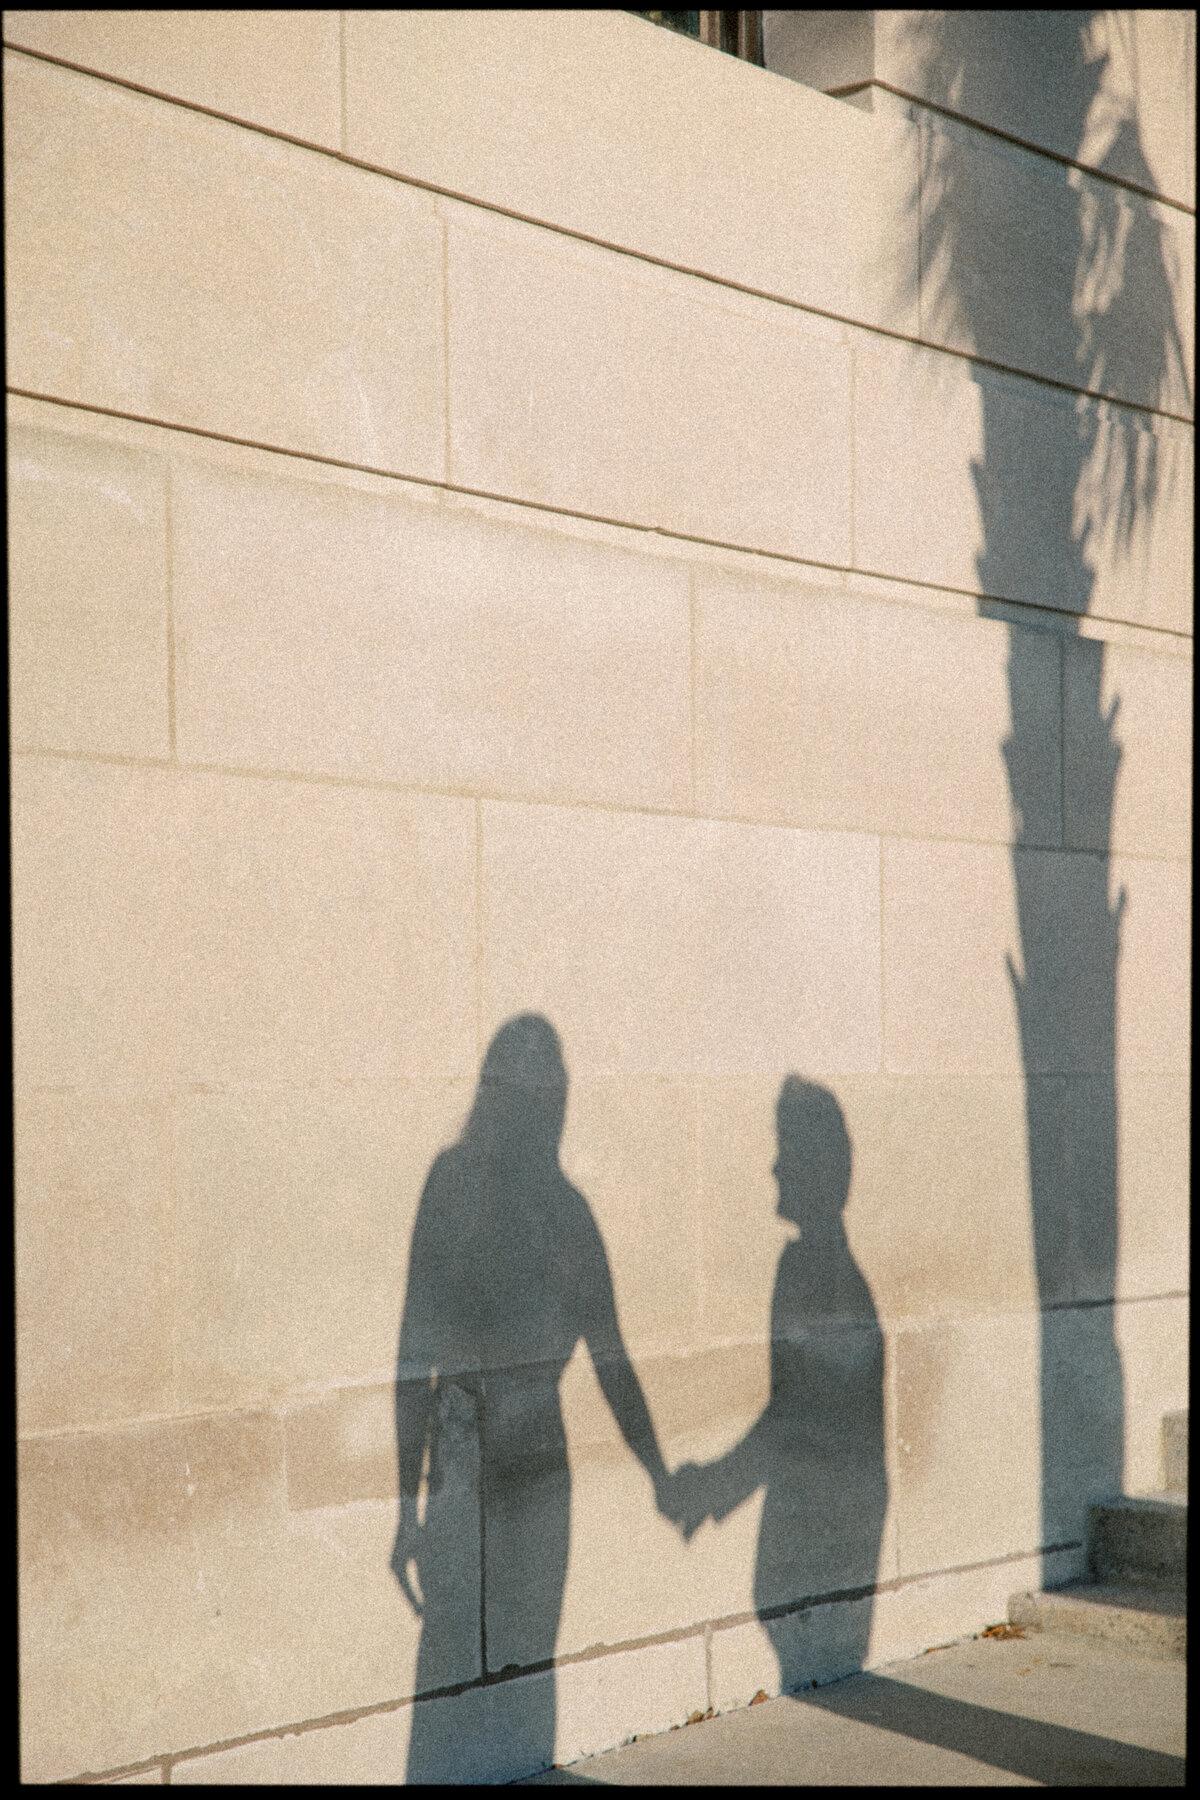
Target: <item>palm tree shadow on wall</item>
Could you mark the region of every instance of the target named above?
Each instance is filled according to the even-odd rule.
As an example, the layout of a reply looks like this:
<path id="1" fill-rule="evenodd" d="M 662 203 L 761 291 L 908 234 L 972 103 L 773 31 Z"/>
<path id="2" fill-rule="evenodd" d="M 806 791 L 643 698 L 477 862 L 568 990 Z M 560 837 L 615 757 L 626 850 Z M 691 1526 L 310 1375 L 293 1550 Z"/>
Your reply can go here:
<path id="1" fill-rule="evenodd" d="M 554 1658 L 566 1571 L 570 1523 L 570 1472 L 558 1383 L 581 1338 L 623 1436 L 649 1476 L 660 1510 L 667 1511 L 671 1490 L 644 1395 L 621 1338 L 606 1252 L 590 1208 L 558 1164 L 568 1081 L 557 1034 L 544 1017 L 522 1014 L 499 1029 L 486 1054 L 473 1107 L 459 1140 L 436 1158 L 425 1183 L 414 1228 L 398 1352 L 396 1406 L 400 1515 L 391 1567 L 422 1622 L 415 1691 L 419 1695 L 483 1677 L 477 1708 L 456 1713 L 431 1704 L 415 1707 L 407 1770 L 408 1782 L 487 1779 L 498 1769 L 537 1770 L 554 1762 L 556 1717 Z"/>
<path id="2" fill-rule="evenodd" d="M 776 1106 L 778 1214 L 800 1230 L 780 1256 L 770 1310 L 770 1395 L 761 1416 L 737 1445 L 710 1465 L 685 1465 L 676 1478 L 685 1531 L 689 1537 L 705 1519 L 722 1520 L 758 1490 L 763 1492 L 754 1581 L 754 1604 L 778 1660 L 780 1691 L 789 1691 L 821 1674 L 828 1680 L 864 1667 L 887 1500 L 883 1415 L 884 1345 L 870 1292 L 846 1238 L 843 1216 L 850 1189 L 853 1150 L 839 1103 L 830 1090 L 792 1075 L 783 1082 Z M 814 1636 L 806 1602 L 837 1597 L 845 1602 L 834 1638 Z"/>
<path id="3" fill-rule="evenodd" d="M 1010 734 L 1002 746 L 1015 820 L 1012 860 L 1020 943 L 1020 969 L 1009 959 L 1024 1074 L 1033 1246 L 1040 1303 L 1041 1547 L 1079 1543 L 1089 1501 L 1120 1492 L 1123 1480 L 1124 1393 L 1114 1314 L 1118 1243 L 1117 979 L 1124 894 L 1111 895 L 1112 812 L 1120 759 L 1117 698 L 1104 702 L 1104 644 L 1080 636 L 1078 618 L 1092 605 L 1095 565 L 1104 558 L 1132 558 L 1173 477 L 1147 411 L 1066 395 L 974 365 L 981 401 L 983 448 L 973 468 L 984 538 L 976 560 L 982 615 L 1012 620 L 1012 600 L 1060 609 L 1062 774 L 1047 749 L 1044 645 L 1030 628 L 1009 623 Z M 1159 209 L 1132 191 L 1038 158 L 1037 167 L 1074 237 L 1075 291 L 1039 293 L 1036 319 L 1044 343 L 1071 347 L 1079 389 L 1121 394 L 1145 408 L 1185 414 L 1191 404 L 1172 292 L 1170 246 Z M 976 155 L 990 139 L 924 114 L 921 129 L 920 225 L 922 334 L 972 344 L 999 363 L 1007 361 L 991 270 L 983 265 Z M 1020 15 L 1036 38 L 1037 78 L 1073 151 L 1092 162 L 1149 191 L 1156 185 L 1142 148 L 1135 107 L 1114 89 L 1114 60 L 1132 66 L 1137 27 L 1128 13 L 1046 12 Z M 909 40 L 924 73 L 918 92 L 972 119 L 995 116 L 988 90 L 1005 76 L 1002 35 L 1016 14 L 914 14 Z M 989 236 L 986 257 L 1004 254 L 1003 236 Z M 995 156 L 1033 159 L 990 140 Z"/>

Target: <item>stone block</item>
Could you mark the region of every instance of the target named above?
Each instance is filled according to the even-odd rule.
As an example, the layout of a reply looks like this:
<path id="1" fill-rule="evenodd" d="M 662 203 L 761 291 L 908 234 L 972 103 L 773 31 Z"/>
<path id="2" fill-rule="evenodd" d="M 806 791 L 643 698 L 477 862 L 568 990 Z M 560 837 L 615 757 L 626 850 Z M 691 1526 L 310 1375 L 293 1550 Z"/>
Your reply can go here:
<path id="1" fill-rule="evenodd" d="M 1030 1229 L 1028 1125 L 1025 1085 L 1019 1078 L 907 1077 L 841 1084 L 854 1162 L 846 1220 L 849 1240 L 879 1316 L 887 1322 L 1010 1312 L 1038 1304 L 1038 1275 Z"/>
<path id="2" fill-rule="evenodd" d="M 1070 847 L 1186 861 L 1191 848 L 1192 670 L 1191 660 L 1101 641 L 1068 640 L 1063 647 L 1065 841 Z M 1113 749 L 1117 752 L 1114 790 L 1111 785 Z"/>
<path id="3" fill-rule="evenodd" d="M 1126 901 L 1120 919 L 1117 988 L 1116 1055 L 1121 1075 L 1182 1074 L 1189 1070 L 1190 1046 L 1191 883 L 1187 864 L 1119 856 L 1111 861 L 1110 885 L 1117 905 L 1123 892 Z"/>
<path id="4" fill-rule="evenodd" d="M 425 1700 L 342 1723 L 284 1734 L 173 1763 L 170 1780 L 179 1784 L 332 1785 L 505 1782 L 610 1746 L 640 1727 L 651 1732 L 678 1723 L 701 1704 L 704 1691 L 703 1638 L 686 1643 L 654 1646 L 472 1689 L 457 1696 Z"/>
<path id="5" fill-rule="evenodd" d="M 850 354 L 837 324 L 523 225 L 445 203 L 449 209 L 450 471 L 456 485 L 630 524 L 843 566 L 850 561 Z"/>
<path id="6" fill-rule="evenodd" d="M 1037 850 L 1008 853 L 987 846 L 885 840 L 884 851 L 885 1011 L 888 1071 L 907 1074 L 984 1075 L 1099 1073 L 1112 1068 L 1115 943 L 1109 892 L 1118 884 L 1100 857 Z M 1142 884 L 1146 917 L 1158 897 L 1149 879 Z M 1121 977 L 1129 980 L 1127 959 Z"/>
<path id="7" fill-rule="evenodd" d="M 581 1347 L 562 1378 L 561 1410 L 552 1398 L 538 1407 L 534 1384 L 515 1375 L 487 1381 L 487 1420 L 491 1452 L 487 1482 L 487 1656 L 490 1670 L 534 1666 L 553 1657 L 613 1646 L 693 1625 L 707 1615 L 706 1592 L 713 1573 L 684 1545 L 675 1526 L 657 1513 L 652 1486 L 607 1404 L 589 1359 Z M 678 1410 L 684 1371 L 664 1372 L 643 1360 L 635 1366 L 667 1465 L 679 1459 L 681 1446 L 671 1427 L 672 1397 Z M 737 1578 L 726 1569 L 725 1584 Z"/>
<path id="8" fill-rule="evenodd" d="M 1146 1299 L 1185 1287 L 1189 1256 L 1190 1196 L 1190 1084 L 1188 1075 L 1146 1076 L 1123 1074 L 1118 1084 L 1117 1191 L 1119 1198 L 1115 1292 L 1120 1299 Z"/>
<path id="9" fill-rule="evenodd" d="M 340 149 L 339 18 L 335 10 L 221 11 L 96 11 L 80 10 L 9 11 L 4 14 L 4 43 L 24 48 L 117 80 L 332 149 Z"/>
<path id="10" fill-rule="evenodd" d="M 1089 1569 L 1098 1580 L 1141 1584 L 1187 1592 L 1187 1501 L 1185 1495 L 1117 1496 L 1089 1507 Z"/>
<path id="11" fill-rule="evenodd" d="M 1093 1305 L 1049 1309 L 1043 1316 L 1041 1332 L 1042 1447 L 1041 1451 L 1042 1541 L 1049 1544 L 1088 1543 L 1088 1504 L 1120 1491 L 1122 1483 L 1122 1422 L 1124 1395 L 1120 1349 L 1114 1334 L 1114 1314 L 1112 1306 Z"/>
<path id="12" fill-rule="evenodd" d="M 967 620 L 913 606 L 887 605 L 802 584 L 704 569 L 696 577 L 696 729 L 698 802 L 709 811 L 783 823 L 1004 841 L 1013 833 L 1013 808 L 1000 747 L 1010 734 L 1019 738 L 1032 778 L 1023 784 L 1023 842 L 1060 844 L 1059 640 L 1047 632 L 1015 632 L 991 621 Z M 1021 714 L 1014 732 L 1008 664 L 1020 658 L 1012 690 Z"/>
<path id="13" fill-rule="evenodd" d="M 1188 12 L 1140 8 L 1126 13 L 1040 12 L 1031 16 L 1013 11 L 922 13 L 891 11 L 876 15 L 874 71 L 877 79 L 1026 142 L 1190 206 L 1195 205 L 1195 22 Z"/>
<path id="14" fill-rule="evenodd" d="M 194 773 L 21 759 L 14 774 L 16 1068 L 26 1084 L 87 1084 L 101 1068 L 107 1085 L 179 1081 L 365 1079 L 466 1075 L 474 1061 L 474 822 L 469 801 Z"/>
<path id="15" fill-rule="evenodd" d="M 836 102 L 626 14 L 531 13 L 514 29 L 511 14 L 354 12 L 345 16 L 347 150 L 366 162 L 562 229 L 834 314 L 916 331 L 916 215 L 906 207 L 918 180 L 914 125 L 854 116 Z"/>
<path id="16" fill-rule="evenodd" d="M 113 1093 L 45 1091 L 17 1094 L 15 1109 L 16 1287 L 19 1324 L 18 1400 L 21 1431 L 75 1428 L 173 1411 L 177 1393 L 175 1264 L 171 1232 L 171 1107 L 169 1099 Z"/>
<path id="17" fill-rule="evenodd" d="M 1114 1312 L 1114 1335 L 1120 1359 L 1123 1399 L 1124 1478 L 1120 1488 L 1127 1493 L 1144 1493 L 1158 1488 L 1161 1480 L 1161 1421 L 1166 1414 L 1188 1406 L 1189 1362 L 1189 1299 L 1178 1290 L 1159 1297 L 1119 1303 Z"/>
<path id="18" fill-rule="evenodd" d="M 6 58 L 7 247 L 10 290 L 8 368 L 11 385 L 53 397 L 289 449 L 437 479 L 445 476 L 441 229 L 430 197 L 316 153 L 11 51 Z"/>
<path id="19" fill-rule="evenodd" d="M 164 469 L 161 459 L 103 442 L 15 424 L 9 434 L 9 609 L 10 733 L 15 747 L 163 757 L 169 753 L 167 558 Z"/>
<path id="20" fill-rule="evenodd" d="M 390 1383 L 339 1389 L 289 1406 L 283 1411 L 288 1498 L 291 1510 L 302 1511 L 354 1501 L 396 1497 L 397 1489 L 395 1409 L 395 1385 Z"/>
<path id="21" fill-rule="evenodd" d="M 759 1690 L 772 1696 L 841 1679 L 866 1667 L 873 1599 L 866 1597 L 810 1607 L 776 1618 L 751 1621 L 713 1631 L 711 1643 L 712 1703 L 717 1713 L 748 1705 Z"/>
<path id="22" fill-rule="evenodd" d="M 693 1712 L 708 1707 L 704 1635 L 698 1632 L 681 1640 L 643 1646 L 607 1656 L 561 1664 L 555 1672 L 557 1695 L 555 1762 L 561 1765 L 629 1741 L 634 1735 L 658 1733 L 684 1723 Z"/>
<path id="23" fill-rule="evenodd" d="M 606 1250 L 620 1324 L 627 1347 L 635 1356 L 689 1348 L 697 1342 L 700 1296 L 697 1264 L 698 1218 L 695 1105 L 690 1083 L 650 1077 L 622 1077 L 591 1073 L 570 1087 L 561 1155 L 563 1171 L 587 1200 Z"/>
<path id="24" fill-rule="evenodd" d="M 181 1394 L 189 1409 L 228 1405 L 356 1380 L 388 1383 L 393 1379 L 411 1237 L 424 1182 L 438 1152 L 453 1140 L 470 1102 L 469 1083 L 384 1080 L 185 1094 L 178 1101 L 175 1239 L 181 1261 L 178 1333 Z M 395 1436 L 386 1448 L 391 1485 L 367 1494 L 352 1486 L 323 1495 L 322 1505 L 393 1493 Z"/>
<path id="25" fill-rule="evenodd" d="M 1090 585 L 1089 608 L 1098 618 L 1129 621 L 1174 634 L 1188 645 L 1193 635 L 1194 427 L 1179 420 L 1132 412 L 1104 401 L 1080 406 L 1082 456 L 1075 491 L 1075 528 Z"/>
<path id="26" fill-rule="evenodd" d="M 901 1576 L 907 1576 L 1039 1549 L 1041 1541 L 1040 1408 L 1037 1317 L 1029 1313 L 940 1322 L 895 1333 L 897 1465 L 891 1501 L 897 1516 Z"/>
<path id="27" fill-rule="evenodd" d="M 1189 427 L 1105 402 L 1080 401 L 1039 383 L 934 351 L 862 335 L 855 342 L 855 567 L 872 574 L 897 577 L 1006 600 L 1183 632 L 1190 632 L 1191 446 Z"/>
<path id="28" fill-rule="evenodd" d="M 702 1330 L 699 1341 L 765 1344 L 770 1334 L 772 1297 L 781 1257 L 795 1236 L 795 1226 L 779 1215 L 780 1192 L 774 1172 L 779 1153 L 776 1112 L 783 1076 L 771 1075 L 705 1078 L 696 1084 L 698 1167 L 701 1219 L 699 1288 L 702 1298 Z M 856 1134 L 851 1131 L 851 1202 L 846 1221 L 853 1215 L 858 1173 Z M 840 1081 L 837 1092 L 844 1095 L 845 1081 Z"/>
<path id="29" fill-rule="evenodd" d="M 356 1720 L 281 1734 L 179 1760 L 171 1765 L 171 1785 L 401 1785 L 405 1780 L 414 1709 L 410 1704 L 367 1715 Z M 461 1699 L 424 1704 L 439 1709 L 451 1736 L 447 1707 L 471 1710 Z"/>
<path id="30" fill-rule="evenodd" d="M 165 1754 L 403 1697 L 414 1688 L 420 1629 L 388 1569 L 396 1522 L 395 1502 L 365 1502 L 298 1513 L 285 1510 L 282 1425 L 268 1415 L 247 1413 L 146 1425 L 136 1430 L 35 1441 L 22 1447 L 22 1629 L 24 1771 L 26 1780 L 73 1780 L 82 1771 L 112 1769 Z M 440 1670 L 442 1682 L 470 1680 L 479 1670 L 477 1639 L 471 1655 Z"/>
<path id="31" fill-rule="evenodd" d="M 1010 367 L 1141 406 L 1187 415 L 1194 385 L 1193 303 L 1194 221 L 1184 213 L 953 121 L 928 115 L 922 123 L 922 334 L 933 341 Z"/>
<path id="32" fill-rule="evenodd" d="M 678 564 L 579 540 L 525 512 L 522 522 L 438 505 L 425 490 L 354 477 L 307 479 L 263 456 L 254 472 L 181 459 L 176 476 L 173 527 L 180 749 L 190 759 L 549 799 L 680 807 L 690 801 L 689 609 L 686 571 Z"/>
<path id="33" fill-rule="evenodd" d="M 879 1054 L 877 842 L 869 837 L 484 802 L 483 811 L 483 1012 L 486 1032 L 515 1012 L 541 1011 L 560 1033 L 567 1069 L 645 1074 L 730 1073 L 875 1069 Z"/>
<path id="34" fill-rule="evenodd" d="M 1021 1584 L 1053 1586 L 1078 1573 L 1083 1561 L 1082 1545 L 1075 1550 L 1042 1556 L 1008 1557 L 978 1568 L 951 1570 L 901 1584 L 876 1596 L 872 1613 L 867 1666 L 876 1668 L 923 1654 L 927 1650 L 973 1635 L 1008 1618 L 1009 1595 Z"/>

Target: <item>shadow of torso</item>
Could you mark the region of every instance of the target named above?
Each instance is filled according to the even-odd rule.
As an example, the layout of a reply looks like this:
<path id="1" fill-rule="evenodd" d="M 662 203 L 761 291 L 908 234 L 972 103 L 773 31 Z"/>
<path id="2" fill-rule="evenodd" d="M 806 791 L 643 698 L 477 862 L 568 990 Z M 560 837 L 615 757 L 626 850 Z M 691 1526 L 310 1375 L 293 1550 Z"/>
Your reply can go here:
<path id="1" fill-rule="evenodd" d="M 793 1242 L 780 1258 L 773 1299 L 770 1401 L 756 1428 L 755 1459 L 765 1488 L 755 1575 L 755 1602 L 760 1613 L 800 1600 L 874 1585 L 888 1494 L 883 1440 L 883 1342 L 868 1289 L 839 1227 L 824 1243 Z M 781 1667 L 781 1685 L 786 1689 L 791 1670 Z M 870 1598 L 866 1598 L 862 1625 L 869 1622 Z"/>

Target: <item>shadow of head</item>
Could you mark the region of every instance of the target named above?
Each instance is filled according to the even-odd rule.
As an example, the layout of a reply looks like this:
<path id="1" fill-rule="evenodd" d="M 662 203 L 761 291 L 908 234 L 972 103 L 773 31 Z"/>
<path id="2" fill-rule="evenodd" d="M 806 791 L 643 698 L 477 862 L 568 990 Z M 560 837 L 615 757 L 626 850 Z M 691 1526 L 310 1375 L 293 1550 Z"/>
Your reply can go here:
<path id="1" fill-rule="evenodd" d="M 842 1230 L 841 1216 L 848 1198 L 851 1170 L 851 1146 L 840 1105 L 832 1093 L 823 1087 L 790 1074 L 783 1083 L 776 1106 L 778 1153 L 773 1171 L 779 1187 L 778 1213 L 812 1236 L 822 1236 Z"/>
<path id="2" fill-rule="evenodd" d="M 542 1015 L 523 1014 L 507 1021 L 494 1035 L 483 1061 L 476 1097 L 461 1140 L 465 1146 L 494 1163 L 556 1163 L 565 1118 L 567 1076 L 558 1034 Z"/>

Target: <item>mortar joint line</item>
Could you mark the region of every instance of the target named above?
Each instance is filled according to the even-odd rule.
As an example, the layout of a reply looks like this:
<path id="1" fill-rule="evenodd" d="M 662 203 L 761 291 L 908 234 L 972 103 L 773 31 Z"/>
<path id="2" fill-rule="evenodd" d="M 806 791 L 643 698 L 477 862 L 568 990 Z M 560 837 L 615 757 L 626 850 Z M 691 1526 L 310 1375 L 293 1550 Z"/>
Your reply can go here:
<path id="1" fill-rule="evenodd" d="M 792 567 L 899 585 L 916 593 L 950 595 L 970 601 L 976 606 L 1003 606 L 1030 617 L 1032 628 L 1044 627 L 1060 635 L 1077 635 L 1082 620 L 1133 632 L 1138 642 L 1142 633 L 1190 646 L 1193 634 L 1166 626 L 1135 623 L 1095 612 L 1071 613 L 1035 601 L 969 590 L 915 576 L 854 567 L 754 545 L 714 539 L 662 526 L 644 524 L 525 497 L 469 487 L 444 480 L 233 435 L 206 427 L 159 419 L 93 403 L 9 385 L 6 391 L 14 397 L 200 439 L 273 456 L 285 457 L 320 468 L 343 469 L 389 482 L 403 483 L 564 519 L 575 519 L 617 531 L 720 551 L 740 557 L 751 556 Z M 975 614 L 996 623 L 988 614 Z"/>
<path id="2" fill-rule="evenodd" d="M 280 130 L 250 121 L 43 52 L 5 44 L 10 53 L 68 69 L 163 102 L 299 148 L 434 195 L 653 266 L 851 328 L 965 361 L 1017 378 L 1037 382 L 1073 396 L 1124 407 L 1191 426 L 1195 419 L 1163 410 L 1148 403 L 1122 399 L 1034 371 L 1021 369 L 973 351 L 923 340 L 897 328 L 873 323 L 683 264 L 558 223 L 554 223 L 351 155 Z M 1179 204 L 1161 200 L 1163 205 Z"/>

